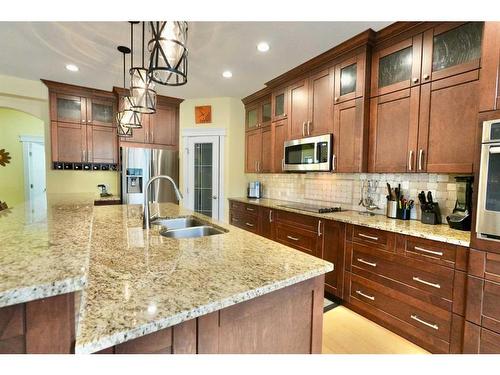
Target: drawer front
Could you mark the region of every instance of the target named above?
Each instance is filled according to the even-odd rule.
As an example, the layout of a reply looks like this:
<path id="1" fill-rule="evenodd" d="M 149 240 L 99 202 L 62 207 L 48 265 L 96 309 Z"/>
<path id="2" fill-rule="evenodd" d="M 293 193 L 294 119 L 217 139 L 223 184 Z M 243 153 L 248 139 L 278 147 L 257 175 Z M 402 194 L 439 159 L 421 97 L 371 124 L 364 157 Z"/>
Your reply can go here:
<path id="1" fill-rule="evenodd" d="M 481 327 L 467 321 L 465 323 L 464 332 L 463 353 L 468 354 L 500 354 L 500 334 Z"/>
<path id="2" fill-rule="evenodd" d="M 242 202 L 235 201 L 231 201 L 230 209 L 233 211 L 243 212 L 247 213 L 251 215 L 257 215 L 258 213 L 259 207 L 255 205 L 250 204 L 246 204 Z"/>
<path id="3" fill-rule="evenodd" d="M 300 228 L 291 226 L 278 222 L 276 228 L 276 240 L 281 243 L 302 251 L 311 255 L 318 256 L 322 256 L 319 253 L 319 246 L 318 246 L 320 238 L 315 231 L 314 232 Z"/>
<path id="4" fill-rule="evenodd" d="M 279 210 L 276 212 L 277 222 L 306 229 L 310 231 L 317 232 L 318 230 L 318 223 L 320 219 L 312 216 L 304 215 L 290 212 L 286 211 Z"/>
<path id="5" fill-rule="evenodd" d="M 352 241 L 355 242 L 371 246 L 372 247 L 388 251 L 394 252 L 395 237 L 395 233 L 388 232 L 376 229 L 365 227 L 357 226 L 353 226 Z"/>
<path id="6" fill-rule="evenodd" d="M 353 244 L 352 267 L 352 272 L 358 274 L 360 270 L 371 272 L 389 279 L 395 280 L 420 290 L 446 299 L 451 300 L 453 295 L 453 286 L 454 270 L 444 267 L 424 262 L 406 258 L 398 255 L 380 252 L 358 244 Z"/>
<path id="7" fill-rule="evenodd" d="M 491 280 L 495 281 L 500 283 L 500 254 L 492 253 L 486 253 L 485 270 L 485 278 Z"/>
<path id="8" fill-rule="evenodd" d="M 500 333 L 500 284 L 493 282 L 489 281 L 485 281 L 484 286 L 483 293 L 482 316 L 482 326 L 493 330 L 498 333 Z"/>
<path id="9" fill-rule="evenodd" d="M 238 227 L 249 231 L 258 234 L 259 230 L 258 225 L 258 217 L 254 215 L 243 212 L 238 211 L 234 212 L 232 210 L 230 224 L 234 225 Z"/>
<path id="10" fill-rule="evenodd" d="M 445 243 L 408 236 L 406 239 L 406 246 L 405 255 L 418 259 L 429 261 L 452 267 L 455 265 L 456 253 L 456 246 Z"/>
<path id="11" fill-rule="evenodd" d="M 450 338 L 451 322 L 451 313 L 443 311 L 439 315 L 430 313 L 428 309 L 414 307 L 408 304 L 399 299 L 396 293 L 389 288 L 369 282 L 362 278 L 352 274 L 350 293 L 351 301 L 355 299 L 387 313 L 428 334 L 449 342 Z"/>

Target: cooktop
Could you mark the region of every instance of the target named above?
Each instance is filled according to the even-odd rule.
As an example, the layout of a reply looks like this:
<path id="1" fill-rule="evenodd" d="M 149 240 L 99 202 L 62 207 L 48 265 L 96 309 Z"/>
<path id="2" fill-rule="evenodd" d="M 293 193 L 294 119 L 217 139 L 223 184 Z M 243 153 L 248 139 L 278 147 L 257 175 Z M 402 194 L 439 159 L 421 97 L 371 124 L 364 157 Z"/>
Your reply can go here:
<path id="1" fill-rule="evenodd" d="M 305 211 L 309 212 L 322 213 L 328 213 L 339 212 L 343 211 L 340 206 L 334 207 L 327 207 L 319 205 L 308 204 L 300 203 L 291 203 L 287 204 L 279 205 L 277 206 L 288 208 Z"/>

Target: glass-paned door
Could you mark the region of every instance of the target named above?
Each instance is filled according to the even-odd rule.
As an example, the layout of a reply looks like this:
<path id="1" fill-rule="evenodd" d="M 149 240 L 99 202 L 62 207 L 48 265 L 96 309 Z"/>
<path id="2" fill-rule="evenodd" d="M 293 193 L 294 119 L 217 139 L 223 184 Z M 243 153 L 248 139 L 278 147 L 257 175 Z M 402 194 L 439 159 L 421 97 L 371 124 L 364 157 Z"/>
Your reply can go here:
<path id="1" fill-rule="evenodd" d="M 189 207 L 195 211 L 211 217 L 215 219 L 219 219 L 219 141 L 219 137 L 215 136 L 206 136 L 202 137 L 190 137 L 187 145 L 188 161 L 188 174 L 187 199 Z"/>

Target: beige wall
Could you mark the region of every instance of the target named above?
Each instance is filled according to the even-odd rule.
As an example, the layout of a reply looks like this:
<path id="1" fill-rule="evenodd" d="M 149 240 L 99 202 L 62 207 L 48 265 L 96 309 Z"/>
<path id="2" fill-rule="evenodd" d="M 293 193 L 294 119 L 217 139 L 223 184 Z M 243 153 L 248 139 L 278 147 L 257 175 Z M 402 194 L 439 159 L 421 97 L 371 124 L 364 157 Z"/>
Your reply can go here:
<path id="1" fill-rule="evenodd" d="M 119 175 L 117 172 L 101 171 L 59 171 L 51 169 L 50 142 L 50 121 L 48 101 L 48 91 L 45 85 L 40 81 L 28 80 L 10 76 L 0 75 L 0 107 L 15 109 L 28 113 L 38 118 L 44 122 L 44 127 L 46 155 L 47 166 L 46 170 L 47 178 L 47 190 L 49 193 L 66 192 L 98 192 L 97 184 L 101 183 L 108 184 L 112 193 L 118 193 L 119 185 Z"/>
<path id="2" fill-rule="evenodd" d="M 227 97 L 220 97 L 216 98 L 210 98 L 188 99 L 181 103 L 180 108 L 180 181 L 181 190 L 184 190 L 183 177 L 183 166 L 184 146 L 182 142 L 182 135 L 183 129 L 193 128 L 197 129 L 204 128 L 226 129 L 225 145 L 224 166 L 222 166 L 224 173 L 224 204 L 225 208 L 224 219 L 228 221 L 228 205 L 227 198 L 244 196 L 246 189 L 246 181 L 244 171 L 245 137 L 244 120 L 244 107 L 240 99 Z M 199 125 L 195 124 L 194 107 L 203 105 L 212 105 L 212 123 Z"/>

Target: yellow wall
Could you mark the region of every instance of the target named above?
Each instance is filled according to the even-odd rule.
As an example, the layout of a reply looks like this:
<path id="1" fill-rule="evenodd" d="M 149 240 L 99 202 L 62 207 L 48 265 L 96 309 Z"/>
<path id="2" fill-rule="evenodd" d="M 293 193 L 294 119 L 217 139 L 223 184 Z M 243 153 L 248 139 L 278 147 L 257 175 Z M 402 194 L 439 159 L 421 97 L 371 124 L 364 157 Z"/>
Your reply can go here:
<path id="1" fill-rule="evenodd" d="M 112 193 L 117 194 L 119 191 L 119 173 L 108 171 L 60 171 L 51 169 L 50 142 L 50 121 L 48 101 L 48 91 L 45 85 L 40 81 L 28 80 L 10 76 L 0 75 L 0 107 L 5 107 L 19 110 L 30 114 L 40 119 L 44 122 L 45 145 L 47 166 L 46 170 L 47 176 L 47 191 L 51 193 L 66 192 L 70 193 L 77 192 L 98 192 L 97 184 L 101 183 L 108 184 Z"/>
<path id="2" fill-rule="evenodd" d="M 228 222 L 229 205 L 226 198 L 233 197 L 240 197 L 245 195 L 246 187 L 246 181 L 244 171 L 245 137 L 244 118 L 244 107 L 240 99 L 227 97 L 220 97 L 216 98 L 211 98 L 189 99 L 182 102 L 180 106 L 180 133 L 181 137 L 180 144 L 180 180 L 181 190 L 184 190 L 183 177 L 183 165 L 184 147 L 182 143 L 182 130 L 188 128 L 211 128 L 226 129 L 224 161 L 225 165 L 220 167 L 224 169 L 224 202 L 225 210 L 224 219 Z M 212 124 L 195 124 L 194 108 L 201 105 L 212 105 Z"/>
<path id="3" fill-rule="evenodd" d="M 22 135 L 39 136 L 44 136 L 44 123 L 39 119 L 26 113 L 15 110 L 4 108 L 0 108 L 0 149 L 5 149 L 11 158 L 10 163 L 5 166 L 0 166 L 0 201 L 5 201 L 10 208 L 24 201 L 25 194 L 24 175 L 23 147 L 19 137 Z"/>

